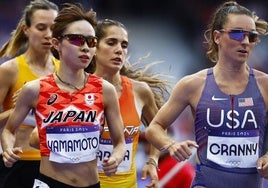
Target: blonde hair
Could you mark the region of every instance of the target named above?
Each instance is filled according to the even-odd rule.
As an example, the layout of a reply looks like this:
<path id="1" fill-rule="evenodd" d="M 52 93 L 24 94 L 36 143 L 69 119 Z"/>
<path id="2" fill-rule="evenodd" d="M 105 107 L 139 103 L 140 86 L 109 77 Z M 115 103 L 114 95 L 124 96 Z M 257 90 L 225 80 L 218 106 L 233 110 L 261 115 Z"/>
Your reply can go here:
<path id="1" fill-rule="evenodd" d="M 163 78 L 171 78 L 171 76 L 169 76 L 163 73 L 149 71 L 156 65 L 164 62 L 160 61 L 154 61 L 144 66 L 141 65 L 145 59 L 146 60 L 150 55 L 150 53 L 148 53 L 148 54 L 138 59 L 136 62 L 132 63 L 129 62 L 130 57 L 127 58 L 125 63 L 123 67 L 120 72 L 121 75 L 124 75 L 132 79 L 139 81 L 145 82 L 149 85 L 153 92 L 157 107 L 160 108 L 165 102 L 166 97 L 169 95 L 169 89 L 171 85 L 169 81 Z"/>

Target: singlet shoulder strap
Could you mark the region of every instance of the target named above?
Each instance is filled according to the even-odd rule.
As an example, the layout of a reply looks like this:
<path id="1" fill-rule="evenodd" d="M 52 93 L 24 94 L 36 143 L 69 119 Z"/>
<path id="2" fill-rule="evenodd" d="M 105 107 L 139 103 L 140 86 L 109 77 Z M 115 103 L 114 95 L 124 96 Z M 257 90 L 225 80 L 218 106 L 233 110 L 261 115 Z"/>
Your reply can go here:
<path id="1" fill-rule="evenodd" d="M 207 73 L 207 75 L 212 75 L 213 73 L 213 68 L 211 67 L 212 68 L 208 68 Z"/>
<path id="2" fill-rule="evenodd" d="M 254 72 L 252 68 L 250 66 L 249 74 L 250 76 L 254 76 Z"/>

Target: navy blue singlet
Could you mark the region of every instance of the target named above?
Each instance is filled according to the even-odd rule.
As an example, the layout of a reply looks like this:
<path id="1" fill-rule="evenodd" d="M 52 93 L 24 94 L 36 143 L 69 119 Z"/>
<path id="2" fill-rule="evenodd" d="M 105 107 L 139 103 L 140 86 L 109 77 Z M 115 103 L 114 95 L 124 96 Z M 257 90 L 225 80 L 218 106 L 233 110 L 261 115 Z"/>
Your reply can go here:
<path id="1" fill-rule="evenodd" d="M 222 92 L 218 87 L 215 81 L 212 67 L 208 71 L 205 86 L 196 110 L 195 129 L 196 140 L 199 147 L 197 153 L 200 163 L 196 169 L 196 176 L 191 187 L 195 185 L 201 185 L 210 188 L 236 188 L 240 187 L 247 188 L 257 188 L 261 187 L 261 178 L 258 174 L 256 168 L 257 159 L 261 156 L 263 148 L 264 135 L 266 124 L 266 107 L 264 101 L 257 84 L 252 69 L 250 69 L 249 80 L 247 87 L 243 93 L 236 95 L 229 95 Z"/>

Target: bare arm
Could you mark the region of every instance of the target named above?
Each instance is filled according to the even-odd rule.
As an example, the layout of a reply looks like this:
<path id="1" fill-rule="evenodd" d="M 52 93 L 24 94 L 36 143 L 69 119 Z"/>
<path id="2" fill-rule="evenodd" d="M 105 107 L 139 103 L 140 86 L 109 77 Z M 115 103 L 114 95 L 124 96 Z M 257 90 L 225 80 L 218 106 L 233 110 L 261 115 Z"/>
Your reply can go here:
<path id="1" fill-rule="evenodd" d="M 38 129 L 39 128 L 35 127 L 32 132 L 30 136 L 29 141 L 30 146 L 36 148 L 36 149 L 40 149 L 40 143 Z"/>
<path id="2" fill-rule="evenodd" d="M 0 66 L 0 104 L 2 105 L 4 100 L 5 100 L 7 94 L 11 87 L 14 85 L 17 75 L 16 70 L 17 72 L 17 67 L 14 59 L 4 63 Z M 0 130 L 2 131 L 3 128 L 6 123 L 9 116 L 12 111 L 13 110 L 9 110 L 7 111 L 2 111 L 2 113 L 0 115 Z"/>
<path id="3" fill-rule="evenodd" d="M 134 90 L 135 94 L 135 98 L 141 103 L 143 107 L 142 110 L 142 119 L 143 123 L 147 128 L 156 114 L 158 110 L 154 97 L 153 93 L 151 89 L 148 85 L 147 83 L 143 82 L 133 81 Z M 146 185 L 146 187 L 151 188 L 157 187 L 158 183 L 158 177 L 157 173 L 158 167 L 158 161 L 160 154 L 159 150 L 150 144 L 150 148 L 149 153 L 145 153 L 149 156 L 148 157 L 146 161 L 144 161 L 145 165 L 142 170 L 142 175 L 141 180 L 146 180 L 148 175 L 151 179 L 151 182 Z"/>
<path id="4" fill-rule="evenodd" d="M 14 147 L 16 132 L 20 125 L 21 124 L 31 108 L 35 107 L 35 103 L 38 97 L 39 87 L 39 81 L 33 81 L 26 84 L 21 91 L 18 97 L 17 102 L 15 108 L 13 112 L 10 116 L 2 133 L 1 142 L 2 142 L 3 154 L 3 158 L 4 162 L 7 167 L 12 167 L 15 162 L 21 158 L 16 154 L 23 152 L 22 151 L 20 147 L 12 148 Z"/>
<path id="5" fill-rule="evenodd" d="M 169 99 L 159 111 L 152 121 L 150 125 L 146 131 L 146 137 L 154 146 L 160 150 L 164 150 L 168 149 L 171 156 L 180 161 L 184 160 L 190 157 L 191 153 L 190 148 L 191 146 L 198 147 L 194 141 L 187 140 L 187 141 L 176 143 L 172 138 L 168 137 L 165 131 L 177 118 L 181 114 L 185 108 L 189 105 L 193 108 L 196 106 L 197 102 L 196 103 L 198 97 L 196 97 L 199 92 L 200 84 L 196 78 L 196 75 L 192 75 L 184 78 L 179 81 L 175 86 L 173 90 Z"/>
<path id="6" fill-rule="evenodd" d="M 268 76 L 267 74 L 257 70 L 254 70 L 254 74 L 257 80 L 258 85 L 260 89 L 265 102 L 266 108 L 266 113 L 268 110 L 268 89 L 267 91 L 268 85 Z M 266 151 L 264 151 L 265 154 L 258 159 L 257 164 L 257 169 L 259 174 L 266 179 L 268 179 L 268 152 Z M 263 148 L 267 150 L 267 147 L 265 147 Z M 266 137 L 266 139 L 265 142 L 267 139 Z M 268 114 L 267 117 L 268 118 Z M 268 121 L 268 119 L 266 120 Z"/>
<path id="7" fill-rule="evenodd" d="M 103 93 L 105 108 L 105 114 L 110 133 L 112 139 L 113 145 L 114 146 L 113 151 L 109 159 L 105 158 L 103 161 L 103 169 L 106 175 L 114 175 L 116 171 L 118 166 L 121 162 L 122 161 L 126 151 L 126 149 L 123 131 L 123 122 L 120 114 L 119 105 L 116 92 L 114 87 L 109 83 L 107 81 L 103 80 Z"/>
<path id="8" fill-rule="evenodd" d="M 10 114 L 12 113 L 14 109 L 12 107 L 11 109 L 4 111 L 0 114 L 0 133 L 2 133 L 4 127 L 8 119 Z M 17 100 L 18 94 L 20 93 L 21 89 L 19 89 L 19 90 L 15 92 L 12 98 L 14 105 L 14 107 Z"/>
<path id="9" fill-rule="evenodd" d="M 2 132 L 7 121 L 10 114 L 12 113 L 13 109 L 12 109 L 5 111 L 0 114 L 0 136 Z"/>
<path id="10" fill-rule="evenodd" d="M 145 83 L 142 83 L 140 82 L 138 87 L 135 87 L 135 90 L 138 90 L 138 95 L 139 99 L 141 99 L 143 104 L 142 113 L 143 123 L 147 128 L 155 116 L 158 110 L 154 97 L 153 92 L 152 92 L 150 87 Z M 151 157 L 157 162 L 160 155 L 160 154 L 159 150 L 154 147 L 151 147 L 149 155 Z"/>

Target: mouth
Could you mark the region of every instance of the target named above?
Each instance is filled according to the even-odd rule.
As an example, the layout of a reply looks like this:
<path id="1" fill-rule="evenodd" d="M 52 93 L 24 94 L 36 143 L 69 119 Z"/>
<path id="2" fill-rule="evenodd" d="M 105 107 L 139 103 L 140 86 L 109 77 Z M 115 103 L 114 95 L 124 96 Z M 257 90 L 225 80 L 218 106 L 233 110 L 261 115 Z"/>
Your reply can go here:
<path id="1" fill-rule="evenodd" d="M 246 50 L 238 50 L 238 52 L 244 54 L 248 54 L 248 51 Z"/>
<path id="2" fill-rule="evenodd" d="M 42 43 L 43 46 L 51 47 L 53 45 L 51 43 L 47 42 L 46 43 Z"/>
<path id="3" fill-rule="evenodd" d="M 79 56 L 79 59 L 83 62 L 88 62 L 89 61 L 89 57 L 86 55 L 83 55 Z"/>
<path id="4" fill-rule="evenodd" d="M 121 58 L 114 58 L 111 60 L 117 64 L 121 64 L 122 61 Z"/>

